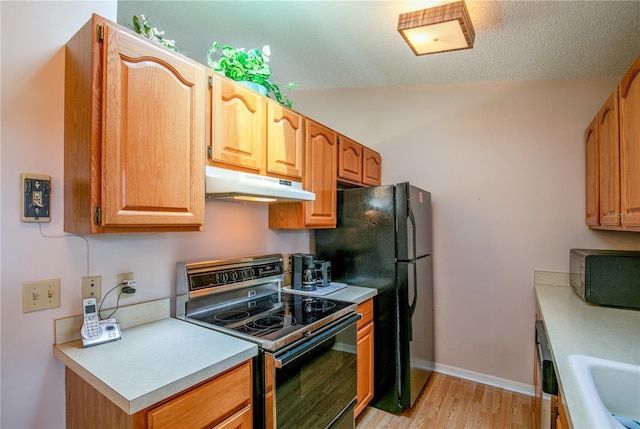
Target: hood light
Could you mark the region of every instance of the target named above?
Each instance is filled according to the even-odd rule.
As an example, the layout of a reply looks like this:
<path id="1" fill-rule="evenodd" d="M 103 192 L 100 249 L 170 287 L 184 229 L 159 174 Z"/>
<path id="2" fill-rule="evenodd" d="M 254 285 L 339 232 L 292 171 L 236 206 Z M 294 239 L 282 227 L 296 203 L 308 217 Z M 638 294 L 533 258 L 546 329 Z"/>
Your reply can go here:
<path id="1" fill-rule="evenodd" d="M 255 197 L 253 196 L 244 195 L 240 196 L 234 196 L 233 199 L 236 200 L 246 201 L 257 202 L 264 202 L 268 203 L 272 202 L 276 202 L 278 200 L 275 198 Z"/>

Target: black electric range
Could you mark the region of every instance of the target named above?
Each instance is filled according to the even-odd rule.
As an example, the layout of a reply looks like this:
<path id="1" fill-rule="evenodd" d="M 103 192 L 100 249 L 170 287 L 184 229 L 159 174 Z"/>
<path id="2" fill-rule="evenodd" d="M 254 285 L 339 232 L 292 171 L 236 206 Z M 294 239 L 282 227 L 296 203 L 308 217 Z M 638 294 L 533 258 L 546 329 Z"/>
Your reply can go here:
<path id="1" fill-rule="evenodd" d="M 193 263 L 177 263 L 176 316 L 190 322 L 233 335 L 256 343 L 265 350 L 272 351 L 279 350 L 299 340 L 313 335 L 338 320 L 355 313 L 356 304 L 319 297 L 310 297 L 282 292 L 281 288 L 284 277 L 284 266 L 282 254 Z"/>

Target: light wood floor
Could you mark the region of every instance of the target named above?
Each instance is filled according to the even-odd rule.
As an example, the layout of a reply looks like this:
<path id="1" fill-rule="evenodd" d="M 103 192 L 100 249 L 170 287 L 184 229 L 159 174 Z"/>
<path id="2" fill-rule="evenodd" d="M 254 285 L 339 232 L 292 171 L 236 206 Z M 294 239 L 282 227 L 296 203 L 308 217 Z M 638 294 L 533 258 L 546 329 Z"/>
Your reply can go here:
<path id="1" fill-rule="evenodd" d="M 506 428 L 521 429 L 534 429 L 533 413 L 534 401 L 533 397 L 434 372 L 412 409 L 406 410 L 400 415 L 385 412 L 369 406 L 358 416 L 355 429 L 415 429 L 419 428 L 438 429 L 466 429 L 475 428 L 498 429 Z"/>

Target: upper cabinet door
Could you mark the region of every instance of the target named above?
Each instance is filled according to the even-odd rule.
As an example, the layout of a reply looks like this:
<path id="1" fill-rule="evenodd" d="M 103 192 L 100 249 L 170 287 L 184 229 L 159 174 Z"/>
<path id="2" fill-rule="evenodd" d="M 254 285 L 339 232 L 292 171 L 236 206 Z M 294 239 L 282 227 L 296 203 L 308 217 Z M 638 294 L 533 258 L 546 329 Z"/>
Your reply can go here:
<path id="1" fill-rule="evenodd" d="M 265 148 L 266 144 L 265 111 L 265 100 L 260 94 L 231 80 L 215 74 L 214 79 L 212 118 L 212 147 L 213 163 L 224 167 L 242 170 L 257 174 L 265 174 Z"/>
<path id="2" fill-rule="evenodd" d="M 356 142 L 344 136 L 339 136 L 339 148 L 338 171 L 338 178 L 359 184 L 361 184 L 363 180 L 363 146 Z"/>
<path id="3" fill-rule="evenodd" d="M 205 104 L 206 81 L 205 68 L 162 47 L 105 22 L 103 56 L 102 150 L 100 156 L 102 164 L 102 227 L 182 225 L 203 225 L 204 218 Z"/>
<path id="4" fill-rule="evenodd" d="M 620 225 L 620 172 L 618 110 L 618 105 L 617 90 L 611 94 L 601 109 L 598 116 L 599 120 L 599 134 L 598 138 L 599 144 L 600 169 L 599 171 L 600 193 L 600 225 Z"/>
<path id="5" fill-rule="evenodd" d="M 586 225 L 599 225 L 599 190 L 598 137 L 598 117 L 596 116 L 585 131 L 585 146 L 586 168 Z"/>
<path id="6" fill-rule="evenodd" d="M 621 224 L 627 226 L 640 226 L 640 76 L 640 55 L 622 79 L 620 86 L 620 128 L 621 172 L 621 211 L 622 215 Z"/>
<path id="7" fill-rule="evenodd" d="M 304 146 L 303 117 L 299 114 L 275 102 L 267 100 L 267 175 L 284 176 L 300 181 L 302 177 L 303 169 L 303 154 Z"/>
<path id="8" fill-rule="evenodd" d="M 379 153 L 370 149 L 365 146 L 363 149 L 363 184 L 371 186 L 379 186 L 381 183 L 381 157 Z"/>
<path id="9" fill-rule="evenodd" d="M 337 133 L 332 130 L 313 121 L 306 119 L 306 151 L 305 172 L 303 180 L 303 188 L 316 194 L 316 201 L 304 202 L 305 208 L 305 227 L 318 227 L 335 228 L 337 219 L 337 183 L 336 178 L 338 151 L 337 146 Z"/>

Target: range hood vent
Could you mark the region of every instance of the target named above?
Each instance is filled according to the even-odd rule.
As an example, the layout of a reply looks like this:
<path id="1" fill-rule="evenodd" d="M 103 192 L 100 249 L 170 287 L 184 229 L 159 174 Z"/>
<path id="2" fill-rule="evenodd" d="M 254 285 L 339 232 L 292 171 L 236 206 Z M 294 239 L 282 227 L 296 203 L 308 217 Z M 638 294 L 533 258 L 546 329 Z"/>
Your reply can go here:
<path id="1" fill-rule="evenodd" d="M 303 190 L 300 182 L 291 181 L 225 169 L 217 167 L 206 166 L 206 179 L 205 190 L 207 199 L 219 199 L 223 198 L 250 201 L 265 202 L 269 203 L 274 202 L 315 201 L 315 193 Z"/>

